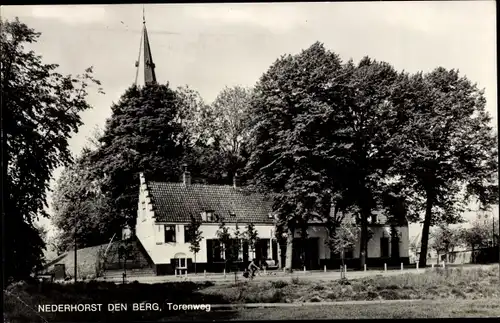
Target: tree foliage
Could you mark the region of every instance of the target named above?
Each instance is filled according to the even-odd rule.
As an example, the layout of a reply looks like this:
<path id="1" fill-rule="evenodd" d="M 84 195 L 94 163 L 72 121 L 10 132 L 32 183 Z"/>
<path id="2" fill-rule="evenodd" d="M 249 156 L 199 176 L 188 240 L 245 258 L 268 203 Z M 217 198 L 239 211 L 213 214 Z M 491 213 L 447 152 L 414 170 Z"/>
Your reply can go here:
<path id="1" fill-rule="evenodd" d="M 472 224 L 469 228 L 465 228 L 461 230 L 461 237 L 463 244 L 472 249 L 473 250 L 480 248 L 484 248 L 493 245 L 493 241 L 494 242 L 498 243 L 498 221 L 493 222 L 495 219 L 477 219 L 476 221 L 472 222 Z"/>
<path id="2" fill-rule="evenodd" d="M 122 224 L 117 222 L 112 211 L 112 203 L 108 196 L 101 191 L 103 180 L 100 176 L 92 157 L 95 152 L 85 148 L 80 155 L 72 165 L 64 169 L 57 181 L 52 200 L 52 206 L 53 212 L 51 220 L 55 227 L 59 230 L 58 243 L 65 251 L 73 248 L 75 237 L 77 242 L 77 247 L 82 248 L 107 243 L 114 233 L 119 233 Z"/>
<path id="3" fill-rule="evenodd" d="M 317 43 L 295 56 L 282 56 L 273 64 L 257 83 L 251 109 L 253 119 L 251 137 L 251 154 L 247 167 L 247 173 L 252 179 L 252 184 L 262 191 L 272 194 L 274 199 L 273 211 L 278 215 L 278 225 L 287 227 L 287 246 L 286 269 L 291 270 L 292 243 L 295 230 L 308 221 L 311 217 L 322 213 L 329 208 L 328 182 L 321 166 L 324 161 L 321 150 L 317 150 L 322 132 L 327 129 L 322 125 L 329 115 L 328 98 L 327 94 L 334 86 L 330 84 L 341 69 L 340 61 L 336 55 L 326 51 L 322 45 Z"/>
<path id="4" fill-rule="evenodd" d="M 200 229 L 200 227 L 202 223 L 200 219 L 199 219 L 195 216 L 191 214 L 190 216 L 189 233 L 190 237 L 189 246 L 189 250 L 194 254 L 194 258 L 195 272 L 196 274 L 196 258 L 197 252 L 198 254 L 201 249 L 201 248 L 200 244 L 203 239 L 203 233 Z"/>
<path id="5" fill-rule="evenodd" d="M 344 261 L 345 251 L 349 249 L 354 248 L 357 243 L 359 239 L 360 232 L 360 227 L 349 221 L 343 221 L 338 227 L 334 235 L 327 239 L 327 244 L 330 250 L 336 253 L 341 254 L 342 263 L 344 266 Z"/>
<path id="6" fill-rule="evenodd" d="M 251 253 L 253 258 L 255 255 L 255 248 L 257 243 L 259 239 L 258 232 L 255 228 L 255 226 L 253 223 L 250 223 L 245 227 L 245 231 L 243 231 L 242 236 L 244 241 L 248 244 L 249 250 Z"/>
<path id="7" fill-rule="evenodd" d="M 214 184 L 231 184 L 234 175 L 244 168 L 248 154 L 246 145 L 248 138 L 249 126 L 249 116 L 248 112 L 252 91 L 246 88 L 237 86 L 230 88 L 226 87 L 219 94 L 212 105 L 205 104 L 198 93 L 188 87 L 179 88 L 177 91 L 179 98 L 183 103 L 183 123 L 185 131 L 189 138 L 190 146 L 190 164 L 195 174 Z"/>
<path id="8" fill-rule="evenodd" d="M 179 103 L 175 92 L 166 85 L 152 84 L 144 87 L 133 86 L 127 90 L 117 103 L 112 106 L 112 117 L 107 120 L 103 135 L 100 139 L 101 145 L 93 158 L 99 168 L 104 179 L 102 189 L 112 202 L 112 210 L 117 232 L 124 225 L 135 227 L 136 210 L 138 201 L 139 173 L 144 172 L 146 178 L 150 178 L 160 181 L 176 181 L 180 179 L 182 161 L 186 139 L 183 132 L 179 112 Z"/>
<path id="9" fill-rule="evenodd" d="M 461 230 L 453 228 L 447 225 L 443 224 L 434 229 L 431 233 L 431 247 L 439 254 L 437 255 L 443 254 L 448 255 L 449 253 L 454 251 L 454 249 L 462 244 L 461 235 Z"/>
<path id="10" fill-rule="evenodd" d="M 388 144 L 393 150 L 395 162 L 391 173 L 398 176 L 397 181 L 406 188 L 405 192 L 415 213 L 424 213 L 422 234 L 420 263 L 425 265 L 428 246 L 430 226 L 443 223 L 456 223 L 461 221 L 461 213 L 465 210 L 467 204 L 477 199 L 484 208 L 493 204 L 498 200 L 497 187 L 497 140 L 489 123 L 491 119 L 485 109 L 485 99 L 482 92 L 464 76 L 460 76 L 457 70 L 436 69 L 426 74 L 405 75 L 394 90 L 393 104 L 401 122 Z"/>
<path id="11" fill-rule="evenodd" d="M 92 75 L 92 68 L 88 68 L 81 76 L 63 75 L 56 72 L 58 64 L 44 64 L 41 56 L 24 47 L 37 42 L 40 35 L 17 19 L 13 21 L 0 21 L 2 115 L 3 120 L 2 129 L 3 154 L 2 167 L 5 175 L 3 194 L 5 226 L 10 229 L 5 230 L 4 243 L 10 247 L 6 249 L 5 268 L 6 279 L 20 279 L 29 275 L 32 270 L 41 263 L 44 245 L 33 223 L 39 216 L 46 217 L 46 195 L 53 170 L 61 165 L 67 165 L 72 161 L 68 146 L 68 138 L 77 131 L 81 123 L 80 112 L 91 108 L 86 100 L 90 84 L 100 84 Z"/>
<path id="12" fill-rule="evenodd" d="M 233 259 L 232 258 L 233 254 L 231 252 L 231 235 L 229 229 L 223 220 L 221 220 L 219 224 L 218 230 L 216 232 L 216 236 L 221 245 L 223 254 L 224 254 L 225 266 L 225 270 L 227 271 L 228 270 L 227 265 L 231 263 Z"/>
<path id="13" fill-rule="evenodd" d="M 325 49 L 322 44 L 316 43 L 296 56 L 281 56 L 262 77 L 256 87 L 252 110 L 254 121 L 252 132 L 252 154 L 247 168 L 253 177 L 255 185 L 273 193 L 275 202 L 274 209 L 278 214 L 282 225 L 288 227 L 287 267 L 291 266 L 291 243 L 296 229 L 303 229 L 313 217 L 328 222 L 332 205 L 338 211 L 347 211 L 356 206 L 361 220 L 362 232 L 361 254 L 362 264 L 366 256 L 368 237 L 368 219 L 385 189 L 382 183 L 391 164 L 385 143 L 390 134 L 388 128 L 397 122 L 389 118 L 391 89 L 399 74 L 389 64 L 365 58 L 356 66 L 351 60 L 344 64 L 337 55 Z"/>

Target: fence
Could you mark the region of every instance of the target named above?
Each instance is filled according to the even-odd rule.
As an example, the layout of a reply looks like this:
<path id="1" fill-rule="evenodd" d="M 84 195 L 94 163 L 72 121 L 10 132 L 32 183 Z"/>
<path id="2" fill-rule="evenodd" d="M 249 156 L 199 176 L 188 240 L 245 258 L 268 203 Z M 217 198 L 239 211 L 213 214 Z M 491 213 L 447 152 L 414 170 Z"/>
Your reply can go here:
<path id="1" fill-rule="evenodd" d="M 464 263 L 469 264 L 482 264 L 495 263 L 499 261 L 499 246 L 493 246 L 495 247 L 490 247 L 473 250 L 457 251 L 449 253 L 448 258 L 448 263 L 453 264 L 459 264 Z M 440 255 L 441 260 L 445 260 L 446 255 Z"/>

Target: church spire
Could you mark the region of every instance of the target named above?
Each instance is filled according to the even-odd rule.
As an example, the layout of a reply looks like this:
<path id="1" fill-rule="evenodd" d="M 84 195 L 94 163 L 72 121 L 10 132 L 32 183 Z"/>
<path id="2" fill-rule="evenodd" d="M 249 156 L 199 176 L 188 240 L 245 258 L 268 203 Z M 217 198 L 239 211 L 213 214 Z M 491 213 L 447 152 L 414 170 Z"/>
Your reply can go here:
<path id="1" fill-rule="evenodd" d="M 144 52 L 144 81 L 146 85 L 149 84 L 156 83 L 155 65 L 153 61 L 152 55 L 147 32 L 145 17 L 144 10 L 143 6 L 143 30 Z"/>

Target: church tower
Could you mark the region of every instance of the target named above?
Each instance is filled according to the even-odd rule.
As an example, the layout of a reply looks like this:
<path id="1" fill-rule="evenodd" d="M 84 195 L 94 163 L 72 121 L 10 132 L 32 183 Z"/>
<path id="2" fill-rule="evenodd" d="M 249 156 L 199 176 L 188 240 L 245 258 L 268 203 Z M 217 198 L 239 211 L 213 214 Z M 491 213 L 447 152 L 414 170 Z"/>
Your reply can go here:
<path id="1" fill-rule="evenodd" d="M 139 57 L 135 65 L 137 69 L 136 72 L 135 82 L 136 86 L 139 72 L 140 64 L 139 65 L 141 53 L 143 54 L 144 74 L 144 81 L 145 85 L 152 84 L 156 83 L 155 65 L 153 61 L 148 35 L 146 25 L 145 17 L 144 12 L 144 7 L 143 10 L 143 27 L 141 35 L 141 39 L 139 53 Z M 144 48 L 143 53 L 142 52 L 142 47 Z"/>

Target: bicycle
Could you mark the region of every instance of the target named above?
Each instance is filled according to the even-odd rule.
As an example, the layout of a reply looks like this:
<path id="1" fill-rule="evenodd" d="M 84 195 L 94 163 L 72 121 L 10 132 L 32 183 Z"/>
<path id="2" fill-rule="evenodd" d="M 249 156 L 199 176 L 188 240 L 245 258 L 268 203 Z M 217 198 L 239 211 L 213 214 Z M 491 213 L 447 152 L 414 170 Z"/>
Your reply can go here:
<path id="1" fill-rule="evenodd" d="M 253 274 L 249 273 L 251 272 L 249 271 L 248 270 L 243 273 L 243 277 L 247 279 L 252 280 L 255 278 L 256 274 L 259 274 L 257 275 L 261 276 L 260 271 L 261 270 L 256 270 Z"/>

